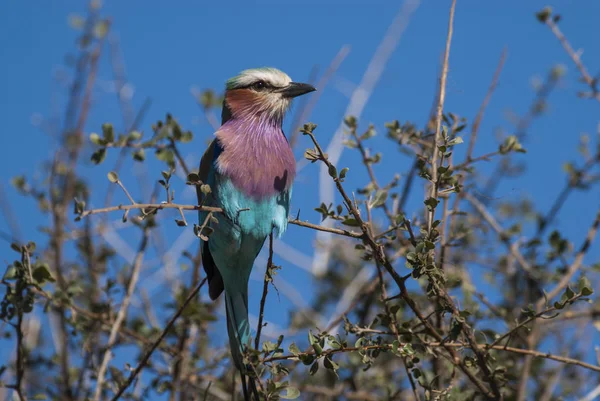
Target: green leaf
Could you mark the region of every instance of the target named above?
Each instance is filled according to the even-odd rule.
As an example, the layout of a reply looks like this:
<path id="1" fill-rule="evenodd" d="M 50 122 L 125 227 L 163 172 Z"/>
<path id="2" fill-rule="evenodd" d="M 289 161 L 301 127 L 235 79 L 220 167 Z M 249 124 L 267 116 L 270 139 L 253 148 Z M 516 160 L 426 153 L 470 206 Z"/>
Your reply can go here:
<path id="1" fill-rule="evenodd" d="M 109 143 L 112 143 L 114 140 L 114 129 L 111 123 L 106 123 L 102 125 L 102 129 L 104 140 L 105 140 Z"/>
<path id="2" fill-rule="evenodd" d="M 91 133 L 89 137 L 90 141 L 94 144 L 99 145 L 104 145 L 107 143 L 96 133 Z"/>
<path id="3" fill-rule="evenodd" d="M 295 387 L 294 387 L 289 386 L 285 388 L 286 392 L 285 394 L 281 393 L 279 393 L 279 397 L 283 399 L 295 399 L 299 397 L 300 395 L 300 391 Z"/>
<path id="4" fill-rule="evenodd" d="M 572 299 L 575 295 L 574 291 L 569 287 L 571 286 L 567 286 L 566 290 L 565 291 L 565 295 L 567 299 Z"/>
<path id="5" fill-rule="evenodd" d="M 301 353 L 300 349 L 297 346 L 293 341 L 288 348 L 289 352 L 295 355 L 297 355 Z"/>
<path id="6" fill-rule="evenodd" d="M 135 130 L 133 131 L 131 131 L 128 136 L 129 136 L 129 139 L 136 141 L 142 138 L 142 134 L 139 131 Z"/>
<path id="7" fill-rule="evenodd" d="M 323 363 L 325 368 L 331 370 L 335 372 L 336 371 L 339 369 L 339 365 L 332 360 L 329 354 L 324 358 Z"/>
<path id="8" fill-rule="evenodd" d="M 313 362 L 315 358 L 313 354 L 301 354 L 303 355 L 299 355 L 299 359 L 301 360 L 303 364 L 307 366 L 313 363 Z"/>
<path id="9" fill-rule="evenodd" d="M 347 173 L 349 170 L 350 169 L 346 167 L 344 168 L 340 171 L 339 177 L 340 179 L 344 179 L 345 178 Z"/>
<path id="10" fill-rule="evenodd" d="M 304 158 L 310 161 L 313 163 L 320 159 L 316 151 L 312 149 L 307 149 L 304 154 Z"/>
<path id="11" fill-rule="evenodd" d="M 464 142 L 462 138 L 463 137 L 457 136 L 451 140 L 446 144 L 449 146 L 454 146 L 458 144 L 460 144 Z"/>
<path id="12" fill-rule="evenodd" d="M 10 265 L 5 272 L 4 277 L 3 275 L 3 280 L 12 280 L 16 278 L 17 276 L 17 269 L 14 265 Z"/>
<path id="13" fill-rule="evenodd" d="M 343 219 L 342 224 L 349 226 L 357 227 L 361 225 L 360 224 L 356 219 L 352 218 L 348 218 L 344 220 Z"/>
<path id="14" fill-rule="evenodd" d="M 522 146 L 519 141 L 517 137 L 513 135 L 511 135 L 505 139 L 504 143 L 499 146 L 499 152 L 502 154 L 506 154 L 512 151 L 523 153 L 526 153 L 526 151 Z"/>
<path id="15" fill-rule="evenodd" d="M 173 152 L 171 149 L 161 148 L 163 149 L 159 149 L 155 152 L 157 159 L 166 163 L 170 166 L 173 167 L 175 166 L 175 157 Z"/>
<path id="16" fill-rule="evenodd" d="M 48 266 L 49 265 L 43 264 L 34 269 L 34 270 L 32 274 L 34 280 L 41 284 L 42 284 L 47 281 L 50 282 L 54 282 L 55 280 L 50 273 Z"/>
<path id="17" fill-rule="evenodd" d="M 439 200 L 436 199 L 432 197 L 431 197 L 424 201 L 424 203 L 429 211 L 433 211 L 437 206 L 439 204 Z"/>
<path id="18" fill-rule="evenodd" d="M 373 125 L 370 125 L 365 133 L 362 134 L 360 138 L 361 141 L 364 140 L 368 139 L 376 135 L 376 131 Z"/>
<path id="19" fill-rule="evenodd" d="M 183 143 L 188 143 L 192 141 L 193 139 L 193 135 L 191 131 L 187 131 L 183 133 L 179 139 L 180 142 Z"/>
<path id="20" fill-rule="evenodd" d="M 269 341 L 265 341 L 267 342 L 263 342 L 262 347 L 263 352 L 265 352 L 269 353 L 275 351 L 278 347 L 276 343 Z"/>
<path id="21" fill-rule="evenodd" d="M 316 129 L 317 125 L 313 123 L 308 123 L 304 124 L 302 129 L 299 131 L 305 135 L 310 134 L 312 134 L 315 129 Z"/>
<path id="22" fill-rule="evenodd" d="M 116 172 L 112 171 L 107 174 L 107 176 L 108 178 L 111 183 L 117 183 L 119 180 L 118 174 Z"/>
<path id="23" fill-rule="evenodd" d="M 79 15 L 75 14 L 71 14 L 68 18 L 71 28 L 79 30 L 83 28 L 85 24 L 85 18 Z"/>
<path id="24" fill-rule="evenodd" d="M 546 23 L 546 22 L 552 14 L 552 8 L 548 6 L 544 8 L 541 11 L 536 13 L 536 18 L 542 23 Z"/>
<path id="25" fill-rule="evenodd" d="M 94 35 L 99 39 L 104 37 L 108 31 L 108 22 L 103 20 L 98 22 L 97 22 L 94 27 Z"/>
<path id="26" fill-rule="evenodd" d="M 132 153 L 132 156 L 135 161 L 142 162 L 145 160 L 145 150 L 142 148 L 140 148 Z"/>
<path id="27" fill-rule="evenodd" d="M 321 354 L 323 350 L 322 347 L 319 342 L 319 339 L 312 334 L 312 331 L 309 331 L 309 342 L 312 346 L 314 350 L 316 355 L 320 355 Z"/>
<path id="28" fill-rule="evenodd" d="M 206 195 L 210 193 L 211 193 L 211 187 L 207 184 L 202 184 L 200 188 L 201 192 Z"/>
<path id="29" fill-rule="evenodd" d="M 333 178 L 337 178 L 337 171 L 336 167 L 332 164 L 330 164 L 328 168 L 329 175 Z"/>
<path id="30" fill-rule="evenodd" d="M 317 373 L 319 368 L 319 365 L 318 360 L 311 365 L 309 372 L 310 375 L 313 376 Z"/>
<path id="31" fill-rule="evenodd" d="M 106 148 L 102 148 L 100 149 L 99 149 L 92 154 L 91 159 L 92 162 L 97 165 L 103 162 L 106 156 Z"/>
<path id="32" fill-rule="evenodd" d="M 357 126 L 357 121 L 356 117 L 352 116 L 347 116 L 346 118 L 345 116 L 344 122 L 347 127 L 351 129 L 355 129 Z"/>
<path id="33" fill-rule="evenodd" d="M 371 208 L 375 208 L 383 205 L 387 199 L 388 195 L 388 191 L 384 189 L 379 189 L 376 193 L 373 198 L 370 206 Z"/>

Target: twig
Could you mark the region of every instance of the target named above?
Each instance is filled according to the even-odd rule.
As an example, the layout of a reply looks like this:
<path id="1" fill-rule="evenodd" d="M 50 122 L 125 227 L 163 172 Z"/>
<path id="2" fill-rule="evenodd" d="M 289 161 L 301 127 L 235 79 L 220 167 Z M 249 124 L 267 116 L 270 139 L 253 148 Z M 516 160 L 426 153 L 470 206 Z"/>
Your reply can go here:
<path id="1" fill-rule="evenodd" d="M 146 204 L 142 203 L 138 203 L 130 205 L 120 205 L 96 209 L 86 210 L 81 213 L 80 217 L 86 217 L 92 215 L 117 211 L 125 211 L 139 209 L 150 209 L 152 210 L 173 209 L 193 211 L 203 211 L 217 213 L 223 212 L 221 208 L 205 206 L 189 205 L 185 205 L 170 203 L 164 203 L 156 204 L 150 203 Z"/>
<path id="2" fill-rule="evenodd" d="M 585 82 L 590 88 L 595 99 L 600 102 L 600 93 L 598 90 L 598 80 L 591 77 L 585 66 L 581 60 L 579 52 L 575 52 L 571 45 L 552 18 L 546 18 L 545 23 L 550 28 L 576 66 Z"/>
<path id="3" fill-rule="evenodd" d="M 68 307 L 77 313 L 83 315 L 91 321 L 99 321 L 106 331 L 111 332 L 114 322 L 106 319 L 105 316 L 99 313 L 92 312 L 77 305 L 73 304 L 69 304 Z M 153 342 L 148 338 L 126 327 L 120 326 L 119 331 L 120 335 L 129 337 L 143 344 L 149 345 Z M 66 306 L 62 300 L 56 299 L 46 292 L 39 289 L 33 291 L 42 296 L 54 304 L 54 308 L 61 308 Z M 167 353 L 171 356 L 177 356 L 177 351 L 171 347 L 163 344 L 159 347 L 162 351 Z"/>
<path id="4" fill-rule="evenodd" d="M 530 265 L 525 259 L 517 247 L 512 245 L 508 237 L 502 228 L 495 219 L 493 215 L 488 211 L 484 204 L 468 193 L 464 192 L 464 196 L 475 208 L 488 223 L 497 234 L 501 240 L 506 246 L 510 252 L 520 264 L 524 271 L 531 275 L 534 275 L 534 271 Z"/>
<path id="5" fill-rule="evenodd" d="M 168 333 L 175 322 L 179 317 L 187 306 L 193 299 L 207 280 L 205 277 L 201 282 L 199 282 L 186 298 L 183 303 L 171 318 L 161 333 L 157 340 L 155 340 L 149 350 L 145 353 L 136 367 L 129 376 L 125 383 L 121 385 L 114 396 L 110 401 L 117 401 L 119 398 L 131 384 L 144 367 L 153 353 Z"/>
<path id="6" fill-rule="evenodd" d="M 440 78 L 439 95 L 436 113 L 436 127 L 435 136 L 433 144 L 433 153 L 431 161 L 432 170 L 431 179 L 432 185 L 430 193 L 431 198 L 437 199 L 439 186 L 438 177 L 438 164 L 439 150 L 438 146 L 441 138 L 442 130 L 441 124 L 442 120 L 443 110 L 446 92 L 446 83 L 448 71 L 450 49 L 453 32 L 453 28 L 456 0 L 453 0 L 451 5 L 450 12 L 444 57 L 441 76 Z M 432 228 L 432 224 L 434 219 L 435 209 L 431 208 L 428 218 L 428 232 L 431 232 Z"/>
<path id="7" fill-rule="evenodd" d="M 350 52 L 350 45 L 343 45 L 340 49 L 316 84 L 315 86 L 319 90 L 310 97 L 306 106 L 302 108 L 300 112 L 293 120 L 291 125 L 292 129 L 289 142 L 292 149 L 296 144 L 302 122 L 307 120 L 311 114 L 314 107 L 317 103 L 325 88 L 332 77 L 337 71 L 342 63 Z"/>
<path id="8" fill-rule="evenodd" d="M 257 332 L 255 340 L 255 349 L 259 350 L 261 332 L 262 332 L 264 313 L 264 311 L 268 289 L 269 282 L 272 280 L 271 274 L 271 270 L 273 266 L 273 235 L 272 231 L 269 235 L 269 255 L 264 278 L 262 295 L 260 303 L 260 309 L 258 323 L 257 328 Z"/>
<path id="9" fill-rule="evenodd" d="M 328 227 L 307 222 L 296 219 L 289 219 L 287 223 L 291 224 L 313 229 L 316 230 L 349 237 L 359 239 L 363 238 L 364 234 L 349 230 Z"/>
<path id="10" fill-rule="evenodd" d="M 361 81 L 353 92 L 348 105 L 343 116 L 351 115 L 359 119 L 384 70 L 404 31 L 408 25 L 412 15 L 420 5 L 420 0 L 405 0 L 401 8 L 390 25 L 385 35 L 375 51 L 362 77 Z M 331 236 L 321 232 L 315 238 L 324 245 L 316 249 L 313 265 L 313 270 L 320 275 L 328 266 L 327 261 L 330 256 L 330 250 Z M 326 151 L 334 164 L 338 162 L 344 149 L 343 140 L 345 125 L 342 121 L 337 128 Z M 331 184 L 327 169 L 321 168 L 319 172 L 319 201 L 328 204 L 334 202 L 335 188 Z M 325 225 L 330 228 L 334 222 L 326 219 Z"/>
<path id="11" fill-rule="evenodd" d="M 144 256 L 145 251 L 148 243 L 148 229 L 145 228 L 139 249 L 133 264 L 133 268 L 128 282 L 127 289 L 116 318 L 111 329 L 105 352 L 97 376 L 97 382 L 94 397 L 94 401 L 99 401 L 102 393 L 102 389 L 104 382 L 104 376 L 109 363 L 112 357 L 112 353 L 111 349 L 115 345 L 120 328 L 125 319 L 130 302 L 132 296 L 139 277 Z"/>
<path id="12" fill-rule="evenodd" d="M 338 177 L 332 178 L 336 187 L 343 199 L 348 210 L 357 221 L 365 236 L 363 242 L 371 248 L 375 260 L 381 264 L 392 277 L 394 281 L 400 290 L 400 296 L 430 332 L 432 336 L 441 342 L 443 338 L 437 331 L 427 320 L 423 315 L 415 302 L 410 296 L 406 287 L 405 282 L 410 276 L 402 277 L 398 274 L 387 258 L 383 245 L 377 243 L 370 232 L 368 223 L 364 221 L 355 205 L 349 198 Z M 495 393 L 491 393 L 481 381 L 480 379 L 475 376 L 451 347 L 446 347 L 446 349 L 452 356 L 451 361 L 459 366 L 461 369 L 484 395 L 489 398 L 501 398 L 495 394 L 496 390 L 495 381 L 491 380 Z M 463 324 L 463 329 L 473 346 L 473 351 L 477 354 L 480 365 L 486 374 L 489 375 L 489 370 L 483 358 L 482 352 L 474 341 L 474 337 L 470 328 L 465 324 Z M 321 161 L 326 165 L 329 172 L 335 168 L 326 156 L 317 141 L 312 131 L 305 131 L 315 146 Z M 443 295 L 447 301 L 453 308 L 453 313 L 459 314 L 452 300 L 446 292 Z"/>
<path id="13" fill-rule="evenodd" d="M 600 372 L 600 366 L 591 364 L 575 359 L 538 351 L 498 345 L 491 348 L 500 351 L 505 351 L 540 358 L 554 360 L 566 364 L 579 366 L 592 371 Z M 372 345 L 360 347 L 349 347 L 323 350 L 319 356 L 324 357 L 339 353 L 376 350 L 391 350 L 392 344 L 383 344 L 381 345 Z M 269 357 L 262 360 L 263 363 L 272 362 L 282 360 L 294 360 L 301 356 L 314 355 L 314 351 L 310 351 L 302 353 L 278 355 Z M 468 343 L 446 342 L 442 343 L 438 342 L 424 342 L 423 344 L 430 347 L 470 348 L 471 347 Z M 487 344 L 475 344 L 480 347 L 485 347 Z"/>
<path id="14" fill-rule="evenodd" d="M 600 226 L 600 210 L 599 210 L 594 221 L 589 229 L 585 240 L 581 246 L 573 262 L 569 267 L 566 273 L 562 277 L 558 284 L 551 290 L 550 290 L 546 296 L 538 300 L 537 305 L 538 308 L 544 305 L 547 299 L 551 299 L 558 295 L 569 283 L 572 278 L 580 268 L 582 265 L 583 259 L 590 247 L 597 233 Z"/>
<path id="15" fill-rule="evenodd" d="M 478 131 L 486 109 L 489 103 L 497 85 L 507 56 L 507 51 L 505 47 L 502 52 L 491 83 L 486 94 L 473 123 L 466 156 L 463 164 L 467 164 L 476 160 L 472 158 L 473 152 L 477 138 Z"/>

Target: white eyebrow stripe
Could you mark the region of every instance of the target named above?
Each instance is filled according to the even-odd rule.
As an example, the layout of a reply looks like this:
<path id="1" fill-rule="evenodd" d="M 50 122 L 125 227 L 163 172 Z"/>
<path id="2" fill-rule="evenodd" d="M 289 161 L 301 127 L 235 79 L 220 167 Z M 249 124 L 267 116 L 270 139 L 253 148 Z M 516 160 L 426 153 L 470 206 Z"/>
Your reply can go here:
<path id="1" fill-rule="evenodd" d="M 288 85 L 292 80 L 288 75 L 276 69 L 255 69 L 242 71 L 235 81 L 236 85 L 240 87 L 247 86 L 261 80 L 266 82 L 276 87 L 283 87 Z"/>

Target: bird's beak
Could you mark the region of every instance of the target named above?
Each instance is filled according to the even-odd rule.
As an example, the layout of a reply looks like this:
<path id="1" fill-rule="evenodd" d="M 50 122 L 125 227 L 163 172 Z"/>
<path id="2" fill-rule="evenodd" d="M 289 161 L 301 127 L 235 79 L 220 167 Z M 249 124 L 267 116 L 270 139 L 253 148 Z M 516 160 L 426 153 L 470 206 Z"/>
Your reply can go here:
<path id="1" fill-rule="evenodd" d="M 282 96 L 288 98 L 293 98 L 316 90 L 316 88 L 309 84 L 292 82 L 290 84 L 281 90 Z"/>

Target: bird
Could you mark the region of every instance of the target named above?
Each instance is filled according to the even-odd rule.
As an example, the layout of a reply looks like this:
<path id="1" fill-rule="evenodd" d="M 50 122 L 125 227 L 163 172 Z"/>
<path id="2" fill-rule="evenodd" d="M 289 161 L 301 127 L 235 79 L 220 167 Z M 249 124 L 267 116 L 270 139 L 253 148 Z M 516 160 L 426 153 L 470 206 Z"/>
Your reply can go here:
<path id="1" fill-rule="evenodd" d="M 226 81 L 221 125 L 201 158 L 198 175 L 201 183 L 209 186 L 196 185 L 199 205 L 218 207 L 223 211 L 209 215 L 206 211 L 199 210 L 199 224 L 206 222 L 211 235 L 202 236 L 201 253 L 202 263 L 207 277 L 210 297 L 214 302 L 224 291 L 228 338 L 233 362 L 241 374 L 244 397 L 248 400 L 248 392 L 245 378 L 250 370 L 243 362 L 244 351 L 249 345 L 251 332 L 248 317 L 248 281 L 255 260 L 269 235 L 275 230 L 279 238 L 286 231 L 294 178 L 296 173 L 294 155 L 282 127 L 284 118 L 291 105 L 292 99 L 316 90 L 312 85 L 293 81 L 285 72 L 272 67 L 246 69 Z M 249 386 L 258 400 L 257 392 L 254 380 L 248 376 Z"/>

